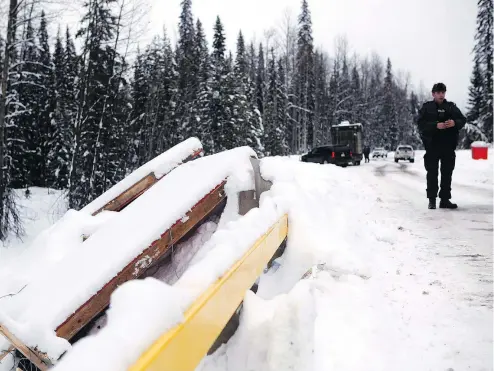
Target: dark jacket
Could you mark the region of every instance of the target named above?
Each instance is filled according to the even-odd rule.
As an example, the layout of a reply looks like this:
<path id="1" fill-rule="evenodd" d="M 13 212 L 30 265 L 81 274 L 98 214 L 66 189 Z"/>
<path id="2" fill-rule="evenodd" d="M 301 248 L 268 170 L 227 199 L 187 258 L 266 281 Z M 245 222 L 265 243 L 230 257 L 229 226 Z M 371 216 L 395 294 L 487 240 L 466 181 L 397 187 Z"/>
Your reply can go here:
<path id="1" fill-rule="evenodd" d="M 422 141 L 426 150 L 433 149 L 441 149 L 452 150 L 456 149 L 460 130 L 464 127 L 466 120 L 464 116 L 454 103 L 446 100 L 439 106 L 435 101 L 426 102 L 419 111 L 418 126 Z M 447 129 L 437 129 L 437 123 L 446 121 L 450 119 L 455 120 L 455 126 Z"/>
<path id="2" fill-rule="evenodd" d="M 370 154 L 370 147 L 366 146 L 363 148 L 363 153 L 366 157 L 367 156 Z"/>

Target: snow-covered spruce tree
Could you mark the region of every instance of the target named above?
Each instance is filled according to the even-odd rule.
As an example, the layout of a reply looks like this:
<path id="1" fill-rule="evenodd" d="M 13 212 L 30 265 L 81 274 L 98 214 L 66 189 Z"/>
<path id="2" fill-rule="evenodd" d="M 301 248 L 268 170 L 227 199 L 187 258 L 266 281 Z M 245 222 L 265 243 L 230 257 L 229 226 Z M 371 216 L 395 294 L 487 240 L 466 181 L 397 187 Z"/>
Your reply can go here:
<path id="1" fill-rule="evenodd" d="M 213 142 L 211 122 L 209 111 L 209 107 L 211 96 L 210 78 L 211 76 L 211 60 L 209 55 L 208 46 L 201 21 L 197 19 L 196 26 L 196 33 L 194 43 L 194 65 L 197 66 L 197 75 L 196 77 L 198 86 L 197 91 L 197 98 L 192 107 L 193 116 L 192 117 L 195 129 L 194 134 L 201 140 L 204 149 L 206 153 L 211 153 L 213 146 Z"/>
<path id="2" fill-rule="evenodd" d="M 296 125 L 300 127 L 296 149 L 304 151 L 313 146 L 313 122 L 314 100 L 314 77 L 313 72 L 314 54 L 312 30 L 312 22 L 307 0 L 302 0 L 302 8 L 298 20 L 298 27 L 297 48 L 295 76 L 293 80 L 294 86 L 294 99 L 293 106 L 294 114 L 291 116 L 295 119 Z"/>
<path id="3" fill-rule="evenodd" d="M 288 112 L 288 97 L 287 92 L 285 70 L 283 58 L 279 58 L 277 62 L 277 79 L 276 83 L 277 103 L 277 133 L 279 140 L 280 151 L 279 155 L 288 155 L 290 152 L 289 144 L 288 140 L 289 138 L 287 134 L 288 132 L 287 128 L 289 119 Z"/>
<path id="4" fill-rule="evenodd" d="M 38 62 L 39 58 L 35 31 L 32 24 L 31 17 L 24 23 L 22 31 L 19 35 L 20 39 L 17 44 L 19 58 L 13 66 L 12 74 L 9 86 L 9 102 L 7 118 L 8 122 L 6 128 L 6 143 L 8 151 L 8 158 L 10 169 L 11 185 L 16 188 L 22 188 L 32 185 L 31 180 L 35 178 L 37 174 L 31 175 L 34 170 L 38 168 L 39 164 L 36 152 L 39 141 L 39 133 L 36 127 L 35 118 L 38 82 Z"/>
<path id="5" fill-rule="evenodd" d="M 479 60 L 475 58 L 472 76 L 470 82 L 467 118 L 467 122 L 460 134 L 460 143 L 463 148 L 470 148 L 471 143 L 478 140 L 489 140 L 481 128 L 483 124 L 480 120 L 483 116 L 484 108 L 487 104 L 487 97 L 484 93 L 484 82 Z"/>
<path id="6" fill-rule="evenodd" d="M 178 43 L 176 51 L 177 81 L 177 105 L 175 109 L 176 118 L 179 128 L 177 141 L 181 141 L 192 135 L 196 135 L 196 124 L 193 120 L 191 107 L 195 104 L 198 92 L 197 72 L 199 68 L 194 58 L 195 32 L 194 21 L 192 13 L 192 0 L 182 0 L 181 5 L 182 9 L 179 20 L 179 34 Z"/>
<path id="7" fill-rule="evenodd" d="M 45 14 L 42 10 L 40 21 L 40 25 L 38 31 L 38 60 L 36 64 L 37 78 L 37 83 L 34 90 L 35 98 L 35 104 L 33 108 L 33 132 L 37 133 L 34 151 L 34 168 L 30 168 L 30 176 L 29 183 L 36 186 L 45 187 L 53 183 L 53 176 L 49 175 L 47 163 L 49 153 L 50 139 L 52 136 L 51 115 L 55 108 L 56 101 L 54 95 L 54 70 L 50 51 L 48 34 Z"/>
<path id="8" fill-rule="evenodd" d="M 84 4 L 85 14 L 82 19 L 82 26 L 76 36 L 82 39 L 82 67 L 78 83 L 78 95 L 77 114 L 74 127 L 74 138 L 69 179 L 69 207 L 79 209 L 104 191 L 105 178 L 104 163 L 98 162 L 104 155 L 106 135 L 113 129 L 109 126 L 107 107 L 108 92 L 113 74 L 113 65 L 116 55 L 116 51 L 113 47 L 116 19 L 111 10 L 111 4 L 116 0 L 93 0 Z"/>
<path id="9" fill-rule="evenodd" d="M 265 144 L 265 155 L 272 156 L 279 155 L 283 153 L 281 134 L 279 131 L 278 112 L 278 80 L 275 55 L 274 54 L 274 50 L 272 49 L 269 56 L 267 66 L 267 80 L 266 101 L 264 119 L 265 136 L 264 140 Z"/>
<path id="10" fill-rule="evenodd" d="M 493 142 L 493 24 L 494 0 L 477 0 L 478 9 L 477 16 L 477 28 L 475 37 L 474 58 L 474 75 L 477 67 L 481 72 L 481 79 L 482 99 L 477 126 L 482 131 L 486 134 L 488 141 Z"/>
<path id="11" fill-rule="evenodd" d="M 68 182 L 68 173 L 70 157 L 70 139 L 71 137 L 70 114 L 67 110 L 67 103 L 73 95 L 74 91 L 67 90 L 66 75 L 67 68 L 64 48 L 59 30 L 57 35 L 53 57 L 54 69 L 54 83 L 53 96 L 56 102 L 53 112 L 51 112 L 50 129 L 51 134 L 48 140 L 48 144 L 49 152 L 47 158 L 47 172 L 50 176 L 47 186 L 59 189 L 66 189 Z"/>
<path id="12" fill-rule="evenodd" d="M 212 152 L 214 153 L 223 151 L 228 149 L 225 134 L 225 126 L 228 121 L 228 86 L 227 82 L 228 68 L 225 55 L 226 51 L 225 39 L 223 26 L 218 16 L 214 27 L 213 48 L 211 59 L 212 68 L 211 75 L 211 94 L 210 109 L 211 131 L 213 142 Z"/>
<path id="13" fill-rule="evenodd" d="M 329 101 L 327 85 L 328 85 L 327 78 L 327 65 L 325 62 L 324 55 L 321 53 L 316 51 L 314 57 L 314 62 L 315 90 L 314 95 L 315 99 L 314 114 L 314 145 L 317 146 L 327 143 L 329 140 L 329 124 L 328 120 L 329 110 Z"/>
<path id="14" fill-rule="evenodd" d="M 264 120 L 265 88 L 266 81 L 265 70 L 265 64 L 263 47 L 262 43 L 260 43 L 258 52 L 256 74 L 256 100 L 257 108 L 261 116 Z"/>
<path id="15" fill-rule="evenodd" d="M 395 149 L 398 143 L 398 121 L 395 102 L 395 94 L 396 90 L 395 87 L 391 61 L 388 57 L 386 71 L 383 87 L 383 105 L 382 105 L 380 118 L 383 131 L 381 134 L 383 137 L 384 145 L 389 149 Z"/>

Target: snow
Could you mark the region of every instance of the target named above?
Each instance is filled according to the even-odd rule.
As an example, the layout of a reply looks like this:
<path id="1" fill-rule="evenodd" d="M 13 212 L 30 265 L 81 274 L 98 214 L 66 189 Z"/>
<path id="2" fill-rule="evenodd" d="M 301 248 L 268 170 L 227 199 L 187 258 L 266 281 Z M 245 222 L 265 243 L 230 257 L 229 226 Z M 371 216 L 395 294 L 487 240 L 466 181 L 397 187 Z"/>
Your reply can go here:
<path id="1" fill-rule="evenodd" d="M 166 174 L 178 166 L 188 157 L 202 149 L 202 145 L 199 139 L 192 137 L 176 145 L 134 171 L 122 180 L 100 196 L 84 207 L 81 211 L 90 214 L 95 212 L 114 199 L 126 190 L 151 173 L 154 173 L 157 179 L 159 179 Z"/>
<path id="2" fill-rule="evenodd" d="M 38 347 L 55 360 L 70 347 L 69 343 L 56 338 L 53 331 L 67 318 L 155 240 L 176 221 L 181 219 L 192 207 L 214 188 L 235 171 L 247 171 L 251 166 L 249 158 L 256 155 L 249 147 L 242 147 L 186 163 L 179 167 L 162 179 L 130 205 L 110 219 L 106 224 L 91 235 L 83 244 L 83 248 L 70 250 L 64 257 L 27 286 L 17 295 L 0 303 L 0 322 L 7 324 L 9 329 L 28 345 Z M 29 336 L 39 330 L 43 335 Z"/>
<path id="3" fill-rule="evenodd" d="M 279 260 L 280 266 L 261 276 L 257 295 L 247 293 L 240 321 L 240 327 L 230 341 L 204 360 L 197 371 L 298 370 L 493 370 L 492 326 L 492 159 L 484 166 L 468 158 L 469 151 L 459 151 L 453 188 L 461 207 L 458 211 L 427 210 L 422 164 L 395 164 L 390 160 L 378 160 L 362 166 L 343 169 L 332 166 L 299 163 L 293 160 L 263 159 L 263 175 L 274 181 L 273 189 L 262 197 L 271 198 L 282 204 L 289 201 L 289 194 L 298 195 L 290 203 L 290 220 L 287 250 Z M 490 189 L 474 192 L 462 183 L 466 177 L 471 187 L 483 187 L 483 183 L 473 184 L 477 180 L 490 180 Z M 320 263 L 320 268 L 306 280 L 299 280 L 305 269 Z"/>
<path id="4" fill-rule="evenodd" d="M 481 141 L 476 141 L 472 143 L 471 142 L 471 147 L 473 148 L 477 147 L 484 148 L 488 148 L 489 146 L 489 144 L 485 142 Z"/>
<path id="5" fill-rule="evenodd" d="M 298 370 L 382 371 L 401 370 L 493 370 L 493 291 L 492 268 L 493 228 L 493 152 L 489 148 L 489 160 L 483 161 L 471 160 L 471 151 L 458 151 L 453 179 L 453 199 L 461 207 L 457 210 L 426 210 L 425 173 L 421 159 L 424 151 L 416 151 L 416 163 L 394 163 L 393 158 L 371 160 L 370 164 L 347 168 L 298 162 L 298 156 L 266 158 L 261 161 L 262 176 L 273 183 L 272 189 L 262 195 L 259 208 L 240 218 L 232 194 L 250 188 L 247 163 L 236 167 L 239 172 L 231 173 L 226 187 L 229 201 L 221 219 L 206 223 L 186 244 L 192 251 L 178 255 L 174 263 L 180 278 L 164 276 L 173 286 L 151 278 L 124 284 L 113 294 L 107 325 L 95 335 L 76 343 L 54 370 L 125 370 L 159 335 L 179 322 L 187 306 L 229 267 L 269 225 L 285 212 L 289 213 L 289 236 L 285 253 L 272 268 L 259 278 L 257 295 L 247 291 L 242 309 L 239 329 L 228 343 L 203 360 L 197 371 Z M 100 228 L 84 244 L 102 232 Z M 301 279 L 310 267 L 312 273 Z"/>

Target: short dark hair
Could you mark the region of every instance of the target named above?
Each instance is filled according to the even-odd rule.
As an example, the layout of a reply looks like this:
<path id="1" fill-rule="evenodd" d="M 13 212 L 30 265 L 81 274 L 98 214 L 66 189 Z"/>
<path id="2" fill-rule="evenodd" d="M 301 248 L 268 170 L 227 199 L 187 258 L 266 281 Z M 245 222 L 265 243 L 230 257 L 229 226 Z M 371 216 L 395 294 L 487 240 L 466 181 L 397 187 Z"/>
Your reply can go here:
<path id="1" fill-rule="evenodd" d="M 433 93 L 438 92 L 446 92 L 446 86 L 445 84 L 440 82 L 433 85 L 432 91 Z"/>

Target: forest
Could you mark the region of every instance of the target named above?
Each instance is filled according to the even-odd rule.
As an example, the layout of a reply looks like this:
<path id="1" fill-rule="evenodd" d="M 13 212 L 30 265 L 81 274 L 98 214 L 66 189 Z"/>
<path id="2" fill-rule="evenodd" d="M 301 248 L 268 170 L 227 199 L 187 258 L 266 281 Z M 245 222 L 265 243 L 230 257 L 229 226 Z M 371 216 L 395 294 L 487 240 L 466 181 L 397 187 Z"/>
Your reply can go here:
<path id="1" fill-rule="evenodd" d="M 417 111 L 429 96 L 428 92 L 412 90 L 411 75 L 396 68 L 388 57 L 375 54 L 363 56 L 351 51 L 348 40 L 340 36 L 333 51 L 320 50 L 314 46 L 310 8 L 307 0 L 302 0 L 297 18 L 285 14 L 279 27 L 265 33 L 262 40 L 250 41 L 240 31 L 236 36 L 236 51 L 227 50 L 225 29 L 220 18 L 215 19 L 213 43 L 208 43 L 202 21 L 194 16 L 192 0 L 182 0 L 177 43 L 171 41 L 164 24 L 163 32 L 146 45 L 133 39 L 137 5 L 125 0 L 84 0 L 83 13 L 76 30 L 62 25 L 42 0 L 4 0 L 6 20 L 0 32 L 0 239 L 4 239 L 9 232 L 22 233 L 14 190 L 41 187 L 67 190 L 69 208 L 79 209 L 122 179 L 127 174 L 177 143 L 191 136 L 199 137 L 207 155 L 244 145 L 252 147 L 260 157 L 303 153 L 315 146 L 331 142 L 329 127 L 344 120 L 363 124 L 365 143 L 372 147 L 381 146 L 393 149 L 402 142 L 420 149 L 421 143 L 415 122 Z M 467 125 L 462 135 L 461 145 L 467 148 L 474 139 L 492 140 L 492 0 L 479 0 L 478 23 Z M 58 28 L 58 32 L 52 36 L 48 30 Z"/>

